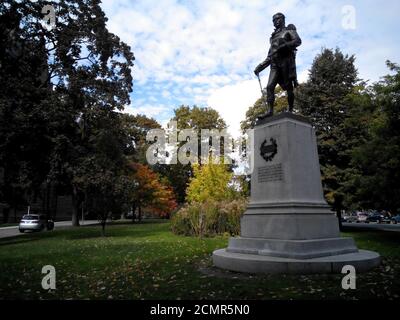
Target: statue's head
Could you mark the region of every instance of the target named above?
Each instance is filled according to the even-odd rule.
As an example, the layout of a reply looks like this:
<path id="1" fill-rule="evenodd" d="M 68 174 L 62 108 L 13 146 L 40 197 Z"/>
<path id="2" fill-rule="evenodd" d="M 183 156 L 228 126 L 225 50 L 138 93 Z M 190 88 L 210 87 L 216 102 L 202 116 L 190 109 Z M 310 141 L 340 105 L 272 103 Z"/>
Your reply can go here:
<path id="1" fill-rule="evenodd" d="M 277 14 L 273 15 L 273 21 L 274 27 L 278 29 L 281 28 L 285 26 L 285 18 L 284 14 L 280 13 L 275 13 Z"/>

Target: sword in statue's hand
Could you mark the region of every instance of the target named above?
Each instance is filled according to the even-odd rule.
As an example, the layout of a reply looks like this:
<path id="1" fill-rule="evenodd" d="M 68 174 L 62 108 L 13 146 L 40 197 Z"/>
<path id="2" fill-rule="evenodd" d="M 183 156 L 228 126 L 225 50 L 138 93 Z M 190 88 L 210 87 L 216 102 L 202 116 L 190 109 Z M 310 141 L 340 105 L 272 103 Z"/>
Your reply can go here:
<path id="1" fill-rule="evenodd" d="M 263 104 L 264 102 L 264 106 L 267 110 L 267 104 L 266 99 L 259 75 L 260 72 L 266 68 L 272 63 L 268 57 L 267 59 L 257 66 L 254 72 L 258 79 L 262 96 Z"/>
<path id="2" fill-rule="evenodd" d="M 264 105 L 265 108 L 267 108 L 266 97 L 265 99 L 264 91 L 262 87 L 261 81 L 258 73 L 255 75 L 257 76 L 260 87 L 261 92 L 262 94 L 262 98 Z"/>

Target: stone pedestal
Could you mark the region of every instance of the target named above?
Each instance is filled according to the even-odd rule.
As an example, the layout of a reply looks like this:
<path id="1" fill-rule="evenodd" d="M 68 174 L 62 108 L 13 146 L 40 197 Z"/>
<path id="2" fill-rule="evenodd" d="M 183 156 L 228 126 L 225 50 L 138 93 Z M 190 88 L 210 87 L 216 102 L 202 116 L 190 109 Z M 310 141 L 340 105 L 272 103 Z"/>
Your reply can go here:
<path id="1" fill-rule="evenodd" d="M 306 118 L 288 113 L 283 113 L 258 123 L 254 130 L 254 168 L 251 179 L 251 193 L 250 202 L 241 222 L 241 236 L 230 239 L 228 248 L 217 250 L 213 253 L 213 263 L 218 267 L 235 271 L 260 273 L 313 273 L 340 272 L 343 265 L 350 264 L 360 271 L 364 271 L 379 264 L 380 258 L 376 252 L 358 250 L 352 238 L 341 238 L 339 234 L 338 222 L 335 215 L 330 209 L 323 196 L 315 132 L 310 123 Z"/>

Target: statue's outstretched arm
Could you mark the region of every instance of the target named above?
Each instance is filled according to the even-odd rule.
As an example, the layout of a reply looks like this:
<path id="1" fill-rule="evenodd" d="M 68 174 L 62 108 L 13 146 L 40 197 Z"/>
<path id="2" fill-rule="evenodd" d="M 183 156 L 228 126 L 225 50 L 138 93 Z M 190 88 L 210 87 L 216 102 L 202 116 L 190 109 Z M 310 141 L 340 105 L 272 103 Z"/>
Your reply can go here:
<path id="1" fill-rule="evenodd" d="M 262 71 L 268 67 L 271 63 L 271 48 L 268 53 L 268 55 L 266 59 L 258 65 L 254 71 L 255 74 L 257 75 Z"/>

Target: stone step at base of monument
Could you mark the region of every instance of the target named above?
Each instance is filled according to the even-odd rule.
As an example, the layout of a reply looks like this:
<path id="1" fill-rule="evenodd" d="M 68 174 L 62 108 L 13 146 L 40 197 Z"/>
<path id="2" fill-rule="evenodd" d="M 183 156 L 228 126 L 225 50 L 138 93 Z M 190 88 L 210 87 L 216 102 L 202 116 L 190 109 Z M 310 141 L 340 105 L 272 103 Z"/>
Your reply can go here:
<path id="1" fill-rule="evenodd" d="M 268 256 L 301 259 L 306 259 L 358 252 L 358 250 L 352 238 L 336 238 L 322 239 L 300 240 L 265 239 L 261 238 L 253 238 L 236 237 L 230 238 L 227 252 L 264 255 Z"/>
<path id="2" fill-rule="evenodd" d="M 332 214 L 282 214 L 262 214 L 258 215 L 254 214 L 244 214 L 241 220 L 241 236 L 247 238 L 285 239 L 289 240 L 320 239 L 331 238 L 338 238 L 340 235 L 337 217 Z"/>
<path id="3" fill-rule="evenodd" d="M 380 256 L 375 252 L 364 250 L 357 251 L 359 252 L 308 259 L 295 259 L 249 254 L 237 253 L 229 252 L 225 249 L 220 249 L 213 252 L 213 264 L 217 267 L 237 272 L 256 273 L 281 274 L 306 274 L 329 273 L 341 273 L 343 266 L 348 265 L 354 266 L 357 272 L 364 272 L 372 268 L 379 266 L 380 262 Z"/>

